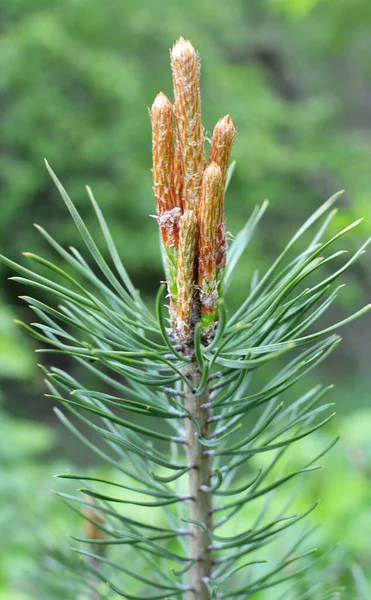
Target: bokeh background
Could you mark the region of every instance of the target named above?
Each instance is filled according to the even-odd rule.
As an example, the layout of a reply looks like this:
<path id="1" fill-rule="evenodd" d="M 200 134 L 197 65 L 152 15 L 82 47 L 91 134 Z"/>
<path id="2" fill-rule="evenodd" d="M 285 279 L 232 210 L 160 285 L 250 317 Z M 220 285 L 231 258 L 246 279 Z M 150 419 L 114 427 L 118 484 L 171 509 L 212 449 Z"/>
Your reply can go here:
<path id="1" fill-rule="evenodd" d="M 8 0 L 0 5 L 0 251 L 16 261 L 25 249 L 48 256 L 49 250 L 32 224 L 40 223 L 64 245 L 82 248 L 82 242 L 44 167 L 44 155 L 63 182 L 94 235 L 101 239 L 84 187 L 89 183 L 101 205 L 131 277 L 151 305 L 162 275 L 156 222 L 148 216 L 154 212 L 151 176 L 151 137 L 148 109 L 159 90 L 172 97 L 168 50 L 180 35 L 191 40 L 202 56 L 203 124 L 209 133 L 219 117 L 230 113 L 239 130 L 233 156 L 238 163 L 226 199 L 228 229 L 236 234 L 254 207 L 268 197 L 270 206 L 238 272 L 230 300 L 232 307 L 242 299 L 254 268 L 262 271 L 304 219 L 329 195 L 345 187 L 335 227 L 340 228 L 361 215 L 366 219 L 347 242 L 353 252 L 371 233 L 371 2 L 367 0 L 111 0 Z M 95 459 L 58 424 L 51 401 L 45 398 L 42 372 L 38 369 L 32 341 L 19 334 L 11 319 L 31 317 L 19 297 L 26 289 L 8 279 L 13 273 L 2 267 L 0 303 L 0 600 L 74 598 L 47 572 L 54 562 L 46 548 L 61 548 L 71 527 L 80 527 L 51 490 L 53 474 L 75 464 L 92 465 Z M 326 460 L 326 471 L 307 494 L 324 498 L 315 518 L 321 523 L 323 543 L 329 547 L 341 543 L 326 575 L 347 588 L 342 598 L 365 600 L 371 599 L 371 371 L 370 316 L 343 329 L 344 344 L 313 378 L 336 383 L 337 420 L 327 435 L 340 431 L 343 439 Z M 339 301 L 326 317 L 328 324 L 367 303 L 371 296 L 371 262 L 367 254 L 353 267 Z"/>

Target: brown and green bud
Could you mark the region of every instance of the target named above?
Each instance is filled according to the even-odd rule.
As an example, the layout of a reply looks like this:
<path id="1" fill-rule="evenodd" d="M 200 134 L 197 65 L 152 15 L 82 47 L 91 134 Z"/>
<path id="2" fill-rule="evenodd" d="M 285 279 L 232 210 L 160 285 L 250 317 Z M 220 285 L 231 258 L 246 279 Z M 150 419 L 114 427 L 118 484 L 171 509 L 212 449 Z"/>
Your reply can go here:
<path id="1" fill-rule="evenodd" d="M 154 192 L 156 200 L 156 205 L 163 243 L 166 248 L 172 248 L 177 247 L 178 236 L 177 231 L 178 220 L 180 212 L 176 204 L 174 185 L 174 140 L 173 117 L 173 109 L 171 104 L 167 97 L 163 93 L 159 93 L 155 99 L 151 109 L 152 137 L 152 149 Z"/>
<path id="2" fill-rule="evenodd" d="M 174 187 L 175 201 L 177 206 L 184 210 L 183 201 L 183 160 L 180 140 L 179 137 L 179 131 L 176 137 L 176 146 L 175 150 L 173 178 L 174 183 Z"/>
<path id="3" fill-rule="evenodd" d="M 151 108 L 152 140 L 153 178 L 157 210 L 159 215 L 175 207 L 175 202 L 173 184 L 174 152 L 173 108 L 166 95 L 161 92 L 156 97 Z"/>
<path id="4" fill-rule="evenodd" d="M 224 197 L 226 181 L 227 177 L 228 165 L 233 144 L 236 134 L 236 130 L 233 121 L 229 114 L 218 121 L 214 128 L 210 153 L 209 160 L 218 164 L 222 172 L 222 188 L 223 192 L 220 197 L 219 213 L 217 230 L 216 257 L 217 278 L 221 282 L 226 264 L 227 244 L 224 208 Z"/>
<path id="5" fill-rule="evenodd" d="M 177 153 L 182 165 L 178 172 L 181 173 L 183 179 L 181 189 L 183 210 L 196 208 L 201 180 L 205 162 L 204 153 L 204 136 L 201 121 L 201 105 L 199 80 L 200 72 L 200 63 L 198 54 L 190 42 L 180 38 L 171 49 L 171 64 L 173 79 L 177 133 Z"/>
<path id="6" fill-rule="evenodd" d="M 229 115 L 227 115 L 220 119 L 215 126 L 213 132 L 211 147 L 209 158 L 209 162 L 215 162 L 221 169 L 223 177 L 223 187 L 225 187 L 227 175 L 228 165 L 232 148 L 236 135 L 236 130 L 233 121 Z"/>
<path id="7" fill-rule="evenodd" d="M 155 99 L 151 109 L 152 137 L 152 149 L 154 192 L 156 200 L 157 218 L 160 228 L 162 241 L 166 255 L 166 266 L 168 289 L 170 301 L 170 311 L 172 326 L 175 326 L 176 284 L 176 272 L 177 250 L 179 239 L 179 220 L 182 210 L 177 206 L 174 183 L 174 143 L 173 108 L 169 100 L 163 93 L 159 93 Z"/>
<path id="8" fill-rule="evenodd" d="M 171 103 L 163 93 L 159 93 L 155 99 L 151 109 L 152 137 L 152 149 L 154 192 L 156 200 L 156 206 L 161 232 L 162 240 L 165 248 L 176 248 L 177 244 L 177 222 L 176 215 L 172 213 L 176 207 L 174 185 L 174 141 L 173 118 L 173 109 Z"/>
<path id="9" fill-rule="evenodd" d="M 223 194 L 223 177 L 221 169 L 214 161 L 206 169 L 203 176 L 199 216 L 198 259 L 198 284 L 200 292 L 201 312 L 201 320 L 204 330 L 209 331 L 215 320 L 218 296 L 217 265 L 217 241 L 218 225 L 221 197 Z"/>
<path id="10" fill-rule="evenodd" d="M 217 316 L 217 301 L 222 292 L 222 282 L 226 261 L 227 245 L 224 209 L 224 196 L 229 159 L 236 132 L 232 119 L 228 115 L 219 120 L 214 128 L 208 166 L 205 171 L 204 136 L 201 122 L 200 77 L 200 62 L 197 52 L 189 41 L 180 38 L 173 47 L 170 54 L 175 103 L 173 107 L 165 94 L 159 93 L 151 108 L 154 193 L 156 198 L 157 216 L 166 258 L 166 273 L 169 296 L 170 323 L 175 336 L 189 342 L 194 324 L 201 319 L 204 335 L 212 334 Z"/>
<path id="11" fill-rule="evenodd" d="M 180 230 L 177 269 L 177 333 L 180 339 L 187 339 L 191 331 L 191 321 L 195 288 L 194 283 L 194 274 L 197 228 L 197 222 L 194 210 L 186 210 L 180 219 Z"/>

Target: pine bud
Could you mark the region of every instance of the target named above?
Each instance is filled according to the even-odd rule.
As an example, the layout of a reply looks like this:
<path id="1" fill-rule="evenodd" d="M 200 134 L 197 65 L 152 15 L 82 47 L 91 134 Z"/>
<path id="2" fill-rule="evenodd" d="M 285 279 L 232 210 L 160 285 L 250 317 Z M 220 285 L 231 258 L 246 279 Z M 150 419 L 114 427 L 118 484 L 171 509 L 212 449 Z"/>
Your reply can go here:
<path id="1" fill-rule="evenodd" d="M 91 502 L 91 505 L 87 506 L 83 509 L 83 514 L 85 518 L 84 523 L 84 527 L 86 538 L 90 540 L 92 547 L 97 554 L 103 554 L 106 546 L 94 544 L 95 540 L 101 539 L 107 537 L 107 534 L 98 526 L 105 526 L 105 521 L 104 516 L 95 505 L 93 498 L 89 496 L 85 496 L 87 501 Z"/>
<path id="2" fill-rule="evenodd" d="M 170 301 L 170 310 L 172 325 L 175 326 L 176 283 L 176 272 L 177 250 L 179 238 L 179 221 L 181 209 L 176 203 L 176 199 L 174 183 L 174 141 L 173 118 L 173 108 L 169 100 L 163 93 L 159 93 L 155 99 L 151 109 L 152 137 L 153 177 L 157 212 L 162 242 L 165 249 L 167 278 Z"/>
<path id="3" fill-rule="evenodd" d="M 228 115 L 218 121 L 214 128 L 209 160 L 218 164 L 222 172 L 222 193 L 220 197 L 219 213 L 217 229 L 216 256 L 216 266 L 219 280 L 221 280 L 226 264 L 227 245 L 225 221 L 224 210 L 224 197 L 227 174 L 229 160 L 236 133 L 235 127 L 231 117 Z"/>
<path id="4" fill-rule="evenodd" d="M 198 282 L 200 291 L 201 311 L 201 320 L 204 329 L 209 329 L 214 322 L 216 313 L 218 294 L 217 271 L 216 259 L 217 251 L 217 241 L 218 223 L 221 198 L 223 194 L 223 178 L 221 168 L 213 161 L 206 169 L 203 175 L 200 209 L 199 213 Z"/>
<path id="5" fill-rule="evenodd" d="M 173 111 L 171 103 L 163 93 L 159 93 L 155 99 L 151 109 L 153 174 L 154 188 L 158 218 L 161 231 L 162 240 L 165 248 L 176 248 L 178 240 L 178 219 L 181 212 L 175 203 L 174 176 L 174 142 L 173 119 Z"/>
<path id="6" fill-rule="evenodd" d="M 177 132 L 176 147 L 175 151 L 173 179 L 174 183 L 174 192 L 176 205 L 180 207 L 184 211 L 183 198 L 183 176 L 184 178 L 183 169 L 183 161 L 181 145 L 179 137 L 179 132 Z"/>
<path id="7" fill-rule="evenodd" d="M 163 93 L 159 93 L 155 99 L 151 109 L 152 143 L 153 176 L 157 213 L 160 217 L 175 207 L 175 202 L 173 181 L 174 159 L 173 111 L 171 103 Z M 166 229 L 162 229 L 164 245 L 168 247 L 168 242 L 166 234 Z"/>
<path id="8" fill-rule="evenodd" d="M 184 210 L 196 208 L 200 184 L 205 161 L 204 156 L 204 138 L 201 120 L 201 107 L 199 77 L 200 73 L 200 64 L 198 55 L 190 42 L 180 38 L 173 47 L 171 51 L 171 64 L 173 79 L 177 133 L 177 139 L 178 155 L 181 162 L 180 172 L 183 178 L 182 187 L 182 202 Z"/>
<path id="9" fill-rule="evenodd" d="M 189 336 L 191 329 L 191 321 L 193 304 L 194 288 L 194 270 L 197 226 L 197 222 L 195 214 L 193 210 L 186 210 L 180 219 L 180 228 L 178 258 L 177 269 L 177 334 L 181 339 L 185 339 Z"/>
<path id="10" fill-rule="evenodd" d="M 220 119 L 215 126 L 213 132 L 211 148 L 209 158 L 209 162 L 215 162 L 221 169 L 223 177 L 223 187 L 225 187 L 228 165 L 233 144 L 236 134 L 235 127 L 233 121 L 229 115 L 227 115 Z"/>

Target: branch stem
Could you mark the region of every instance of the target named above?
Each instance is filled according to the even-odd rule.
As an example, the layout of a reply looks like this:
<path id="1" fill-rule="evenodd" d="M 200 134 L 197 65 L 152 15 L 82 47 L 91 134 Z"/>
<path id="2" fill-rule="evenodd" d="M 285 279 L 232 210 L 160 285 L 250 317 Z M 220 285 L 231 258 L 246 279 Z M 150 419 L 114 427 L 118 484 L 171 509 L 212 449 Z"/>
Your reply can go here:
<path id="1" fill-rule="evenodd" d="M 212 458 L 205 453 L 206 448 L 199 443 L 195 426 L 189 416 L 185 421 L 187 445 L 187 462 L 195 466 L 189 470 L 189 487 L 188 491 L 191 498 L 189 502 L 189 518 L 204 523 L 208 529 L 212 529 L 212 505 L 211 494 L 201 490 L 210 485 L 211 462 Z M 190 555 L 196 560 L 189 572 L 189 583 L 190 589 L 186 600 L 209 600 L 209 592 L 205 583 L 211 576 L 212 556 L 210 548 L 210 540 L 206 533 L 197 525 L 191 524 Z M 210 416 L 210 410 L 207 406 L 209 398 L 207 389 L 202 395 L 196 396 L 185 385 L 184 392 L 184 399 L 185 407 L 193 416 L 198 423 L 203 437 L 209 440 L 210 434 L 208 420 Z M 184 373 L 192 383 L 195 390 L 199 385 L 201 377 L 197 363 L 193 362 L 184 367 Z"/>
<path id="2" fill-rule="evenodd" d="M 88 573 L 88 582 L 90 585 L 88 600 L 100 600 L 101 596 L 99 590 L 97 589 L 99 582 L 97 578 L 94 573 Z M 98 570 L 100 566 L 100 561 L 97 559 L 92 557 L 88 557 L 88 564 L 93 568 Z M 91 551 L 96 553 L 96 545 L 91 545 Z"/>

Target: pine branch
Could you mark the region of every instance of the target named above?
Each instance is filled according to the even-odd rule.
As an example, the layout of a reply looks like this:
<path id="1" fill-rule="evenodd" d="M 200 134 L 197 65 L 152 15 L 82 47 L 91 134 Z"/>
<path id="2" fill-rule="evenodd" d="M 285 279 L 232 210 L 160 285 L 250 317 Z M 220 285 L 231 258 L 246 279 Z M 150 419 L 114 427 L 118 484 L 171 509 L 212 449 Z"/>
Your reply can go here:
<path id="1" fill-rule="evenodd" d="M 343 286 L 332 286 L 364 252 L 371 238 L 349 259 L 330 273 L 334 260 L 343 259 L 344 250 L 333 252 L 330 247 L 359 225 L 358 220 L 327 240 L 324 235 L 336 212 L 332 207 L 339 194 L 326 201 L 300 228 L 264 275 L 255 272 L 246 284 L 246 299 L 234 314 L 228 315 L 225 297 L 235 269 L 268 205 L 254 208 L 251 217 L 228 248 L 223 200 L 234 165 L 228 166 L 236 127 L 228 115 L 219 120 L 214 129 L 209 157 L 205 157 L 199 85 L 200 61 L 193 46 L 181 37 L 171 51 L 175 104 L 159 93 L 151 109 L 154 188 L 166 278 L 157 295 L 155 315 L 150 312 L 126 272 L 100 208 L 89 187 L 88 193 L 106 244 L 106 252 L 101 252 L 73 203 L 48 163 L 47 167 L 79 231 L 93 264 L 78 249 L 65 249 L 41 227 L 36 227 L 67 268 L 28 252 L 23 256 L 33 264 L 29 269 L 3 256 L 1 260 L 18 275 L 12 278 L 41 296 L 23 295 L 38 321 L 15 324 L 41 344 L 37 352 L 67 355 L 78 365 L 78 377 L 54 367 L 44 369 L 49 398 L 63 405 L 64 411 L 55 410 L 61 422 L 109 468 L 108 474 L 62 474 L 57 477 L 81 482 L 77 495 L 58 493 L 85 522 L 85 532 L 74 532 L 75 552 L 86 561 L 85 583 L 92 600 L 101 597 L 99 581 L 117 596 L 133 600 L 247 598 L 288 581 L 297 597 L 308 597 L 294 585 L 320 556 L 308 547 L 310 530 L 305 529 L 287 549 L 280 541 L 312 513 L 317 503 L 295 512 L 295 500 L 306 476 L 320 468 L 316 463 L 337 441 L 330 442 L 316 457 L 299 464 L 294 452 L 299 442 L 326 426 L 333 416 L 331 402 L 323 401 L 332 386 L 316 386 L 286 405 L 286 394 L 334 351 L 341 340 L 334 331 L 370 310 L 370 304 L 326 328 L 311 328 L 332 304 Z M 265 564 L 275 541 L 281 549 L 270 567 Z M 310 233 L 309 243 L 296 254 L 295 245 Z M 163 521 L 152 520 L 152 509 L 162 511 Z M 130 516 L 127 507 L 140 507 L 140 516 Z M 168 315 L 163 304 L 167 287 Z M 86 431 L 100 438 L 98 445 Z M 279 493 L 286 489 L 287 494 L 282 502 Z M 81 578 L 80 564 L 74 571 Z"/>

